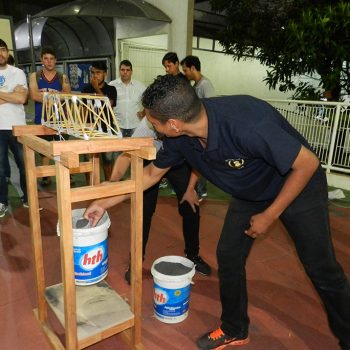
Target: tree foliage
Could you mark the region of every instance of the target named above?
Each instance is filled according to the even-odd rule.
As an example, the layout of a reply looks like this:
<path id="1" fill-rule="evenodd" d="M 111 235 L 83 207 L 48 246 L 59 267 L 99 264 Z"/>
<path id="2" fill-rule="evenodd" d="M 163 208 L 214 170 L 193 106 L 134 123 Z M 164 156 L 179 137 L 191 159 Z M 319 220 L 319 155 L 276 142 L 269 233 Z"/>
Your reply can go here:
<path id="1" fill-rule="evenodd" d="M 213 10 L 223 12 L 227 15 L 227 24 L 220 36 L 220 41 L 226 52 L 238 60 L 254 56 L 263 64 L 269 67 L 265 81 L 269 87 L 275 89 L 278 85 L 280 90 L 285 91 L 296 89 L 295 78 L 303 74 L 320 76 L 320 88 L 332 91 L 334 98 L 338 100 L 341 88 L 350 93 L 350 75 L 347 63 L 350 55 L 350 3 L 341 1 L 309 0 L 210 0 Z"/>

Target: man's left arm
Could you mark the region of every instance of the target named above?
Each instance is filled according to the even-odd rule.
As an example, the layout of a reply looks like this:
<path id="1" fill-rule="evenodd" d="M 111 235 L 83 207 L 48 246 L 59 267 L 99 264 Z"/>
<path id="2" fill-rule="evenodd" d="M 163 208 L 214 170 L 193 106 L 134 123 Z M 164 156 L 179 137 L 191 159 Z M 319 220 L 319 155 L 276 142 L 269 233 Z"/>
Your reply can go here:
<path id="1" fill-rule="evenodd" d="M 65 93 L 69 93 L 67 94 L 71 93 L 71 88 L 69 80 L 67 76 L 68 75 L 63 74 L 62 79 L 62 92 Z"/>
<path id="2" fill-rule="evenodd" d="M 263 212 L 253 216 L 250 221 L 250 227 L 244 232 L 253 238 L 265 233 L 275 220 L 277 220 L 283 212 L 303 190 L 319 167 L 319 161 L 315 154 L 302 145 L 301 148 L 291 168 L 291 171 L 280 192 L 270 206 Z"/>
<path id="3" fill-rule="evenodd" d="M 108 97 L 109 97 L 110 103 L 112 108 L 116 106 L 117 98 L 117 91 L 115 87 L 116 86 L 110 86 L 110 93 Z"/>
<path id="4" fill-rule="evenodd" d="M 193 170 L 192 170 L 187 187 L 185 192 L 180 202 L 181 205 L 185 200 L 189 203 L 192 208 L 193 212 L 196 212 L 196 205 L 199 206 L 199 200 L 195 187 L 197 183 L 200 176 L 197 171 Z"/>

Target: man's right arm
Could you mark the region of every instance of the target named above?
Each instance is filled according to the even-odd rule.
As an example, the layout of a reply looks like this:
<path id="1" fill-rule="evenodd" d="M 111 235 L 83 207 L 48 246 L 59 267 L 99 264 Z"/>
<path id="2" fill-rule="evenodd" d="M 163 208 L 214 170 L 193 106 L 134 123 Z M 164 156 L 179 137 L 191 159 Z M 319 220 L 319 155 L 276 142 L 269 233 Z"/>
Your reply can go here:
<path id="1" fill-rule="evenodd" d="M 34 72 L 35 73 L 31 73 L 29 80 L 29 86 L 30 98 L 34 101 L 43 103 L 43 92 L 40 91 L 38 87 L 36 73 Z"/>
<path id="2" fill-rule="evenodd" d="M 123 154 L 119 155 L 114 164 L 111 176 L 110 177 L 110 181 L 118 181 L 123 177 L 130 165 L 131 161 L 130 155 L 126 153 L 121 153 Z"/>
<path id="3" fill-rule="evenodd" d="M 125 195 L 123 195 L 106 198 L 96 200 L 91 203 L 84 213 L 84 217 L 90 221 L 92 226 L 96 226 L 96 225 L 103 215 L 106 209 L 111 207 L 124 201 L 130 197 L 130 193 Z M 153 162 L 146 166 L 143 170 L 143 190 L 145 190 L 157 183 L 170 168 L 161 169 L 155 166 Z"/>

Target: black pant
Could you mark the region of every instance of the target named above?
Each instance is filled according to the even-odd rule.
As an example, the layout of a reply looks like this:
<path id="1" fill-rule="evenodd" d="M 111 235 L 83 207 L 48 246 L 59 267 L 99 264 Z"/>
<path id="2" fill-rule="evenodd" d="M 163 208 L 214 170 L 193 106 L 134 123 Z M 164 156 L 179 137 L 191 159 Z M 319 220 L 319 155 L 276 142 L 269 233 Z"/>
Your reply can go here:
<path id="1" fill-rule="evenodd" d="M 186 200 L 183 204 L 179 204 L 187 188 L 191 173 L 191 168 L 185 163 L 183 164 L 172 168 L 167 172 L 166 176 L 175 191 L 178 201 L 178 207 L 179 213 L 182 217 L 183 221 L 182 227 L 185 244 L 185 254 L 190 257 L 197 256 L 199 252 L 199 224 L 200 218 L 198 205 L 196 208 L 196 214 Z M 144 192 L 143 219 L 143 257 L 145 254 L 146 246 L 148 241 L 150 228 L 153 214 L 154 214 L 157 202 L 159 186 L 159 182 L 145 191 Z"/>
<path id="2" fill-rule="evenodd" d="M 280 217 L 295 245 L 297 253 L 306 272 L 316 289 L 326 309 L 330 328 L 338 339 L 342 349 L 350 350 L 350 288 L 349 283 L 341 267 L 336 260 L 331 238 L 328 210 L 328 196 L 325 175 L 318 173 L 318 185 L 312 189 L 306 188 L 290 205 Z M 270 205 L 271 201 L 257 203 L 233 199 L 229 207 L 217 249 L 217 255 L 219 268 L 220 294 L 222 306 L 222 330 L 230 336 L 245 337 L 248 333 L 249 320 L 247 310 L 248 300 L 247 296 L 245 266 L 246 260 L 254 240 L 243 233 L 250 226 L 249 221 L 252 215 L 260 213 Z"/>
<path id="3" fill-rule="evenodd" d="M 20 186 L 23 193 L 22 201 L 27 202 L 27 192 L 25 170 L 23 155 L 23 149 L 22 145 L 18 142 L 16 137 L 12 135 L 12 130 L 0 130 L 0 202 L 8 206 L 8 188 L 7 177 L 9 174 L 9 161 L 8 159 L 9 155 L 8 151 L 11 149 L 17 166 L 19 170 L 20 176 Z"/>

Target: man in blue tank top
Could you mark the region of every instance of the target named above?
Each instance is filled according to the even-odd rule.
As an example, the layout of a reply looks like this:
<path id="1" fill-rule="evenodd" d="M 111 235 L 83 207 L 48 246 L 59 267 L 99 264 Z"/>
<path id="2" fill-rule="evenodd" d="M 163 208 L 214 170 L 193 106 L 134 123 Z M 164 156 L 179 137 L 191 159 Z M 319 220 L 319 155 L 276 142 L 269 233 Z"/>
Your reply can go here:
<path id="1" fill-rule="evenodd" d="M 30 97 L 35 103 L 35 124 L 40 124 L 43 117 L 45 121 L 46 116 L 42 115 L 43 97 L 45 92 L 56 92 L 71 93 L 71 88 L 67 75 L 61 73 L 56 70 L 56 52 L 50 47 L 43 47 L 41 53 L 42 69 L 37 72 L 31 73 L 29 81 Z M 50 185 L 50 177 L 44 177 L 41 182 L 41 185 Z M 51 141 L 57 139 L 57 136 L 53 135 L 49 135 L 47 136 L 43 136 L 44 139 Z M 49 159 L 45 157 L 43 160 L 43 165 L 49 165 Z"/>

